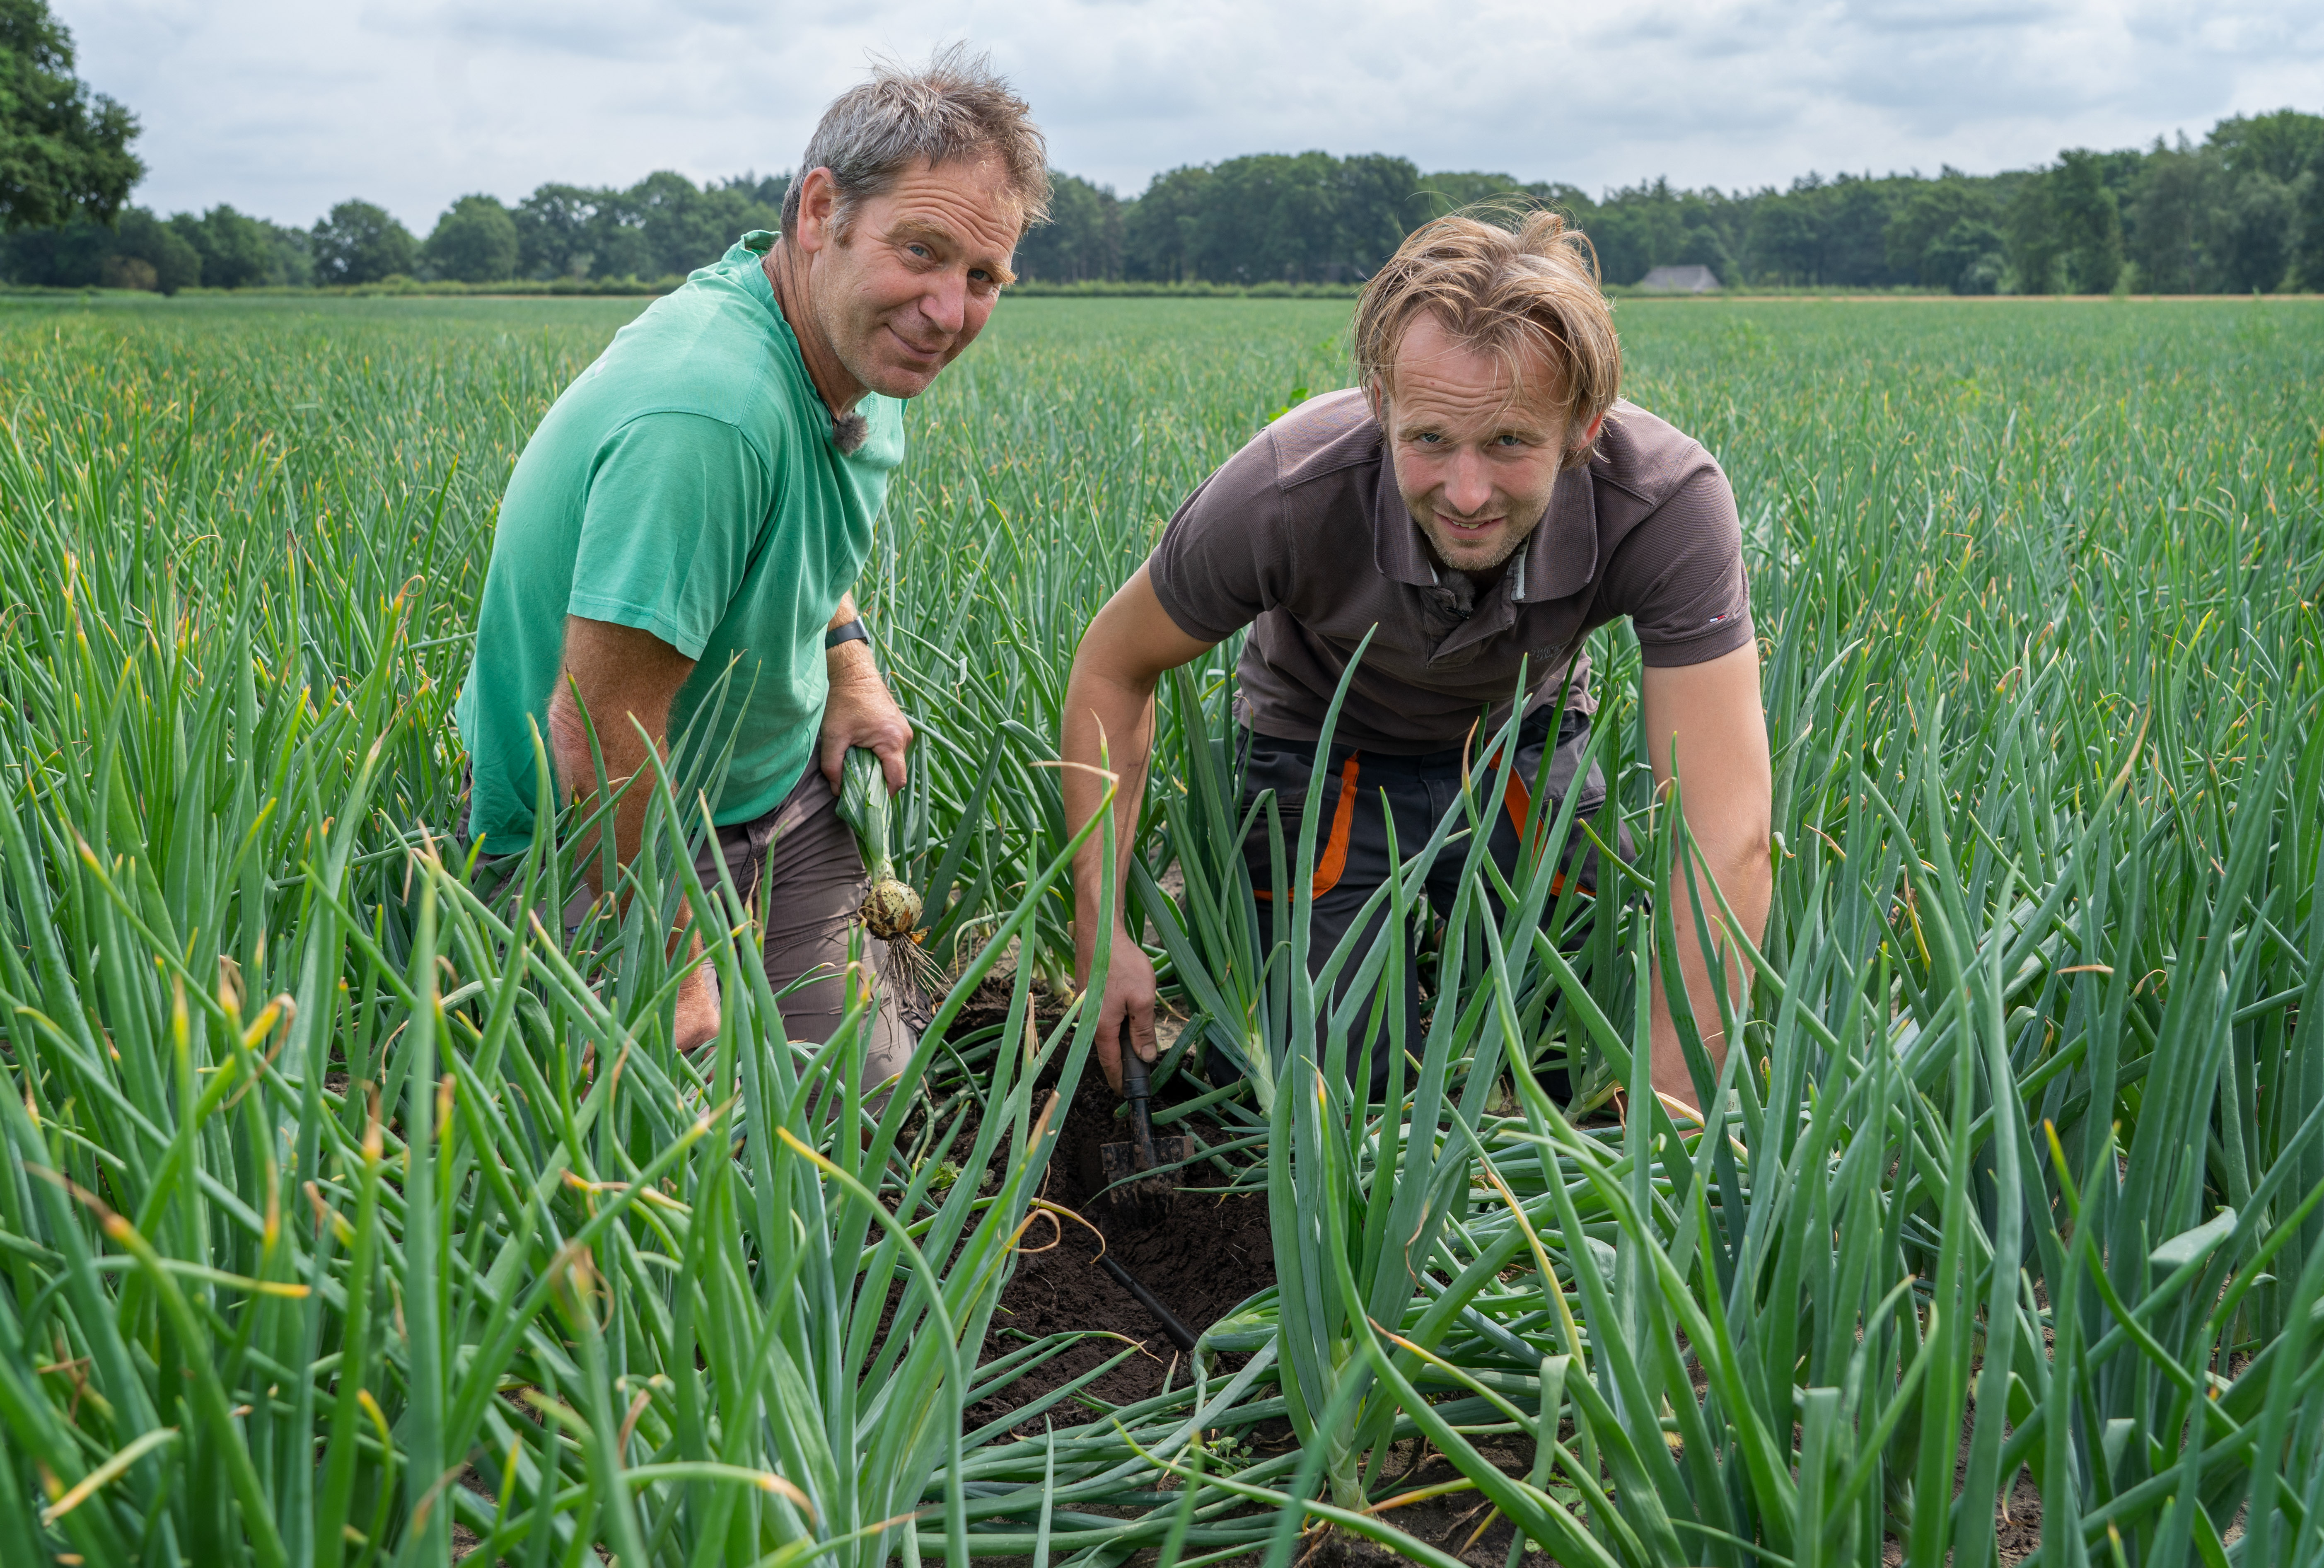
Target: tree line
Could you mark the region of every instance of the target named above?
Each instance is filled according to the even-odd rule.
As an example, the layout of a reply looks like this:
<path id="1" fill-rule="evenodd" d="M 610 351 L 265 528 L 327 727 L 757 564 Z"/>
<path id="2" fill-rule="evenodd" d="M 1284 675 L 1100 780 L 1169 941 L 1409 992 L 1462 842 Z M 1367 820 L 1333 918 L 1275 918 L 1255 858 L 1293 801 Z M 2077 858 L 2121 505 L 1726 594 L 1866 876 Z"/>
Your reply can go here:
<path id="1" fill-rule="evenodd" d="M 171 293 L 194 285 L 226 289 L 377 283 L 398 278 L 478 283 L 566 278 L 650 281 L 680 276 L 722 254 L 736 236 L 751 228 L 776 228 L 788 177 L 745 175 L 701 186 L 676 172 L 660 171 L 624 189 L 547 183 L 512 208 L 491 195 L 465 195 L 446 209 L 424 240 L 380 206 L 359 198 L 340 202 L 310 228 L 289 227 L 225 206 L 160 217 L 142 208 L 125 208 L 108 222 L 83 211 L 64 221 L 0 235 L 0 277 L 24 286 L 138 288 Z"/>
<path id="2" fill-rule="evenodd" d="M 1016 256 L 1019 277 L 1038 283 L 1338 284 L 1368 277 L 1412 227 L 1449 209 L 1495 200 L 1548 205 L 1567 213 L 1592 240 L 1609 282 L 1634 284 L 1657 265 L 1704 265 L 1725 285 L 1943 289 L 1961 293 L 2197 292 L 2324 289 L 2324 116 L 2291 110 L 2220 120 L 2204 138 L 2112 152 L 2071 149 L 2041 167 L 1991 175 L 1805 175 L 1780 189 L 1685 189 L 1661 179 L 1591 197 L 1575 187 L 1478 171 L 1427 171 L 1391 154 L 1263 153 L 1164 171 L 1134 197 L 1057 171 L 1052 222 L 1026 235 Z M 144 167 L 131 151 L 135 116 L 75 78 L 70 39 L 41 0 L 0 0 L 0 281 L 26 285 L 178 290 L 375 283 L 402 278 L 464 282 L 670 281 L 715 258 L 743 231 L 776 227 L 789 176 L 745 175 L 705 184 L 661 171 L 624 189 L 546 183 L 512 207 L 486 193 L 460 197 L 421 239 L 374 202 L 345 200 L 309 227 L 288 226 L 224 206 L 162 217 L 126 202 Z"/>
<path id="3" fill-rule="evenodd" d="M 1412 226 L 1457 207 L 1498 199 L 1547 205 L 1566 213 L 1591 239 L 1609 282 L 1634 284 L 1659 265 L 1705 265 L 1726 286 L 1933 288 L 1965 294 L 2324 291 L 2324 115 L 2286 111 L 2220 120 L 2200 143 L 2158 139 L 2145 150 L 2069 150 L 2038 168 L 1978 177 L 1947 167 L 1937 174 L 1807 176 L 1748 192 L 1680 189 L 1661 179 L 1591 197 L 1572 186 L 1481 172 L 1423 172 L 1407 161 L 1385 156 L 1259 155 L 1167 171 L 1131 199 L 1069 175 L 1058 175 L 1052 224 L 1028 235 L 1017 254 L 1020 276 L 1047 281 L 1323 282 L 1366 277 Z"/>

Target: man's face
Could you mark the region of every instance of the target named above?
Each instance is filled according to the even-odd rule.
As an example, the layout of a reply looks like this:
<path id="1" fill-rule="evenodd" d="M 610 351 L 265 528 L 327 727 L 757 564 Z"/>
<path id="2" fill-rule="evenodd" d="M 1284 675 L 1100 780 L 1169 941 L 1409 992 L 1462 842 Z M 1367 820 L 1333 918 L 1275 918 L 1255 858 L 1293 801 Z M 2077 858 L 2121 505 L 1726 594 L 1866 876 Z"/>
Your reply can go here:
<path id="1" fill-rule="evenodd" d="M 857 383 L 883 395 L 905 399 L 917 395 L 979 335 L 1004 284 L 1013 279 L 1008 264 L 1020 229 L 1018 209 L 997 159 L 927 165 L 901 176 L 888 192 L 859 203 L 848 215 L 844 240 L 831 221 L 827 200 L 819 215 L 802 201 L 802 248 L 809 250 L 808 309 L 832 354 Z"/>
<path id="2" fill-rule="evenodd" d="M 1460 344 L 1431 313 L 1408 327 L 1396 353 L 1393 396 L 1376 398 L 1375 406 L 1387 434 L 1396 480 L 1406 505 L 1443 567 L 1474 574 L 1492 572 L 1516 553 L 1544 517 L 1570 442 L 1570 424 L 1548 365 L 1533 355 L 1521 383 L 1513 389 L 1508 370 L 1495 354 Z"/>

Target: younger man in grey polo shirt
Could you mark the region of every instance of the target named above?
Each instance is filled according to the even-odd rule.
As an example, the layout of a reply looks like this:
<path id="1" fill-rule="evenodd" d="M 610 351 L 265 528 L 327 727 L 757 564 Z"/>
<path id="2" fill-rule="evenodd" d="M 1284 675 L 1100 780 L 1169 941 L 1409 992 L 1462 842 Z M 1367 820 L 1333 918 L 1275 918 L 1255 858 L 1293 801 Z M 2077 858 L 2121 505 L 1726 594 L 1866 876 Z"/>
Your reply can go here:
<path id="1" fill-rule="evenodd" d="M 1354 650 L 1377 625 L 1334 733 L 1314 884 L 1314 957 L 1324 957 L 1389 870 L 1382 791 L 1406 851 L 1424 841 L 1460 790 L 1463 746 L 1480 716 L 1487 733 L 1503 724 L 1521 663 L 1533 672 L 1516 777 L 1529 782 L 1544 749 L 1556 747 L 1551 789 L 1580 789 L 1584 809 L 1605 797 L 1601 773 L 1574 780 L 1588 709 L 1586 634 L 1627 615 L 1642 644 L 1646 733 L 1658 782 L 1669 779 L 1674 743 L 1686 766 L 1686 817 L 1720 887 L 1756 941 L 1768 899 L 1769 762 L 1737 512 L 1725 476 L 1698 443 L 1617 396 L 1620 351 L 1583 242 L 1544 213 L 1514 232 L 1458 217 L 1417 230 L 1368 286 L 1355 324 L 1360 386 L 1312 401 L 1277 420 L 1194 492 L 1148 559 L 1095 619 L 1075 658 L 1061 746 L 1067 762 L 1097 762 L 1101 732 L 1123 778 L 1118 799 L 1141 800 L 1156 681 L 1248 624 L 1237 715 L 1249 731 L 1248 795 L 1274 788 L 1288 821 L 1305 794 L 1323 718 Z M 1117 1083 L 1121 1043 L 1152 1059 L 1152 966 L 1114 911 L 1097 909 L 1098 853 L 1088 848 L 1075 869 L 1082 974 L 1102 930 L 1113 944 L 1098 1050 Z M 1689 1105 L 1695 1096 L 1658 986 L 1654 1010 L 1654 1085 Z M 1680 944 L 1697 1019 L 1719 1016 L 1707 968 L 1692 943 Z M 1085 822 L 1102 790 L 1093 774 L 1065 770 L 1068 824 Z M 1515 788 L 1493 834 L 1496 856 L 1510 864 L 1527 804 Z M 1462 854 L 1445 854 L 1428 882 L 1432 901 L 1449 908 Z M 1594 864 L 1568 866 L 1594 886 Z"/>

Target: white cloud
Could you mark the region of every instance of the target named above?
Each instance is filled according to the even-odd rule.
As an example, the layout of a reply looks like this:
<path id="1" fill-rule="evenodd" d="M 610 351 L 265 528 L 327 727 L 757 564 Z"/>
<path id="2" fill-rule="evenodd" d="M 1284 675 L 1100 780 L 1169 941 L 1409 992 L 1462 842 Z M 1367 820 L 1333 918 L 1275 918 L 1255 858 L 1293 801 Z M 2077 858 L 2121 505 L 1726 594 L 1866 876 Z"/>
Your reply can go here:
<path id="1" fill-rule="evenodd" d="M 150 175 L 137 199 L 166 210 L 226 202 L 284 221 L 305 222 L 348 194 L 381 201 L 421 229 L 456 196 L 476 189 L 517 198 L 544 180 L 626 184 L 659 167 L 702 178 L 790 166 L 822 106 L 876 51 L 909 60 L 960 36 L 988 48 L 1035 106 L 1060 166 L 1134 193 L 1157 169 L 1258 151 L 1396 152 L 1430 168 L 1491 169 L 1597 189 L 1665 174 L 1686 185 L 1782 183 L 1806 171 L 2024 167 L 2070 145 L 2119 146 L 2287 105 L 2324 111 L 2324 11 L 2308 0 L 2044 0 L 2030 5 L 1979 0 L 1650 0 L 1619 8 L 1489 0 L 1341 0 L 1330 6 L 1269 0 L 1020 0 L 1009 5 L 872 0 L 765 5 L 756 0 L 365 0 L 338 6 L 282 0 L 60 0 L 88 78 L 141 115 Z"/>

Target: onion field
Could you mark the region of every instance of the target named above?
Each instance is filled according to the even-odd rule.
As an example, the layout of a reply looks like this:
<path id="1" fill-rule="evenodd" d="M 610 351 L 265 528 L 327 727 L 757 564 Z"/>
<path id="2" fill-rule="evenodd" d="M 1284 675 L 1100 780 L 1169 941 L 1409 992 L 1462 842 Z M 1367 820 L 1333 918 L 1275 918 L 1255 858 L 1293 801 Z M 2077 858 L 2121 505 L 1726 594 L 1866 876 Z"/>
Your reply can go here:
<path id="1" fill-rule="evenodd" d="M 754 912 L 679 853 L 711 779 L 662 778 L 627 901 L 557 932 L 586 823 L 557 819 L 525 853 L 513 899 L 472 887 L 451 723 L 501 486 L 533 424 L 635 302 L 188 300 L 0 309 L 0 1563 L 97 1564 L 734 1564 L 1360 1561 L 1648 1565 L 2324 1563 L 2324 308 L 2311 302 L 1626 301 L 1627 394 L 1704 441 L 1740 500 L 1775 766 L 1775 906 L 1739 1013 L 1681 1027 L 1732 1039 L 1707 1130 L 1641 1095 L 1652 955 L 1705 938 L 1720 910 L 1631 898 L 1571 940 L 1580 894 L 1551 887 L 1564 842 L 1629 826 L 1645 891 L 1691 852 L 1680 813 L 1650 789 L 1627 632 L 1600 632 L 1593 748 L 1615 789 L 1596 820 L 1551 819 L 1516 877 L 1501 879 L 1469 825 L 1503 798 L 1509 738 L 1479 735 L 1474 791 L 1382 899 L 1416 915 L 1427 848 L 1471 856 L 1463 899 L 1439 931 L 1409 918 L 1330 964 L 1392 979 L 1421 965 L 1429 1001 L 1382 1108 L 1350 1101 L 1345 1053 L 1370 1014 L 1311 982 L 1304 899 L 1252 901 L 1231 735 L 1231 650 L 1167 684 L 1144 833 L 1123 881 L 1183 1025 L 1157 1079 L 1206 1141 L 1203 1179 L 1266 1206 L 1273 1275 L 1125 1404 L 1044 1370 L 1099 1342 L 1105 1369 L 1149 1353 L 1135 1306 L 1078 1333 L 1010 1334 L 1015 1273 L 1068 1230 L 1050 1159 L 1074 1106 L 1111 1105 L 1074 977 L 1056 737 L 1074 641 L 1189 489 L 1286 405 L 1345 381 L 1345 301 L 1015 300 L 908 416 L 912 447 L 858 597 L 919 743 L 898 821 L 930 1002 L 917 1092 L 866 1103 L 852 1087 L 867 1029 L 793 1046 L 754 953 Z M 691 904 L 727 1001 L 712 1047 L 673 1051 L 669 920 Z M 1307 887 L 1316 823 L 1289 820 L 1281 881 Z"/>

